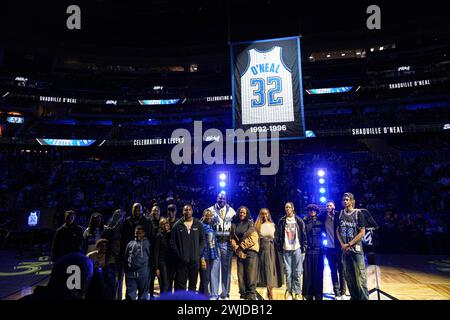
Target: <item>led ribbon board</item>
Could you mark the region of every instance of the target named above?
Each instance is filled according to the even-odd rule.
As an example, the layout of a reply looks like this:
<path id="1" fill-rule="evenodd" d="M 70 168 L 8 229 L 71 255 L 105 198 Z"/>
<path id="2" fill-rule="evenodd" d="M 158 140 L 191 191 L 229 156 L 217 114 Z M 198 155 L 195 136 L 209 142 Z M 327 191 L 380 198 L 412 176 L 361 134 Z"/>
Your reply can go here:
<path id="1" fill-rule="evenodd" d="M 21 117 L 8 116 L 7 118 L 7 122 L 10 123 L 18 124 L 22 124 L 24 123 L 24 119 L 25 118 Z"/>
<path id="2" fill-rule="evenodd" d="M 56 146 L 63 146 L 82 147 L 86 147 L 90 146 L 96 142 L 96 140 L 88 140 L 68 139 L 36 139 L 41 145 Z"/>
<path id="3" fill-rule="evenodd" d="M 270 140 L 270 133 L 279 132 L 279 139 L 305 139 L 304 111 L 300 51 L 300 37 L 283 38 L 248 42 L 231 43 L 232 84 L 233 128 L 247 130 L 253 133 L 267 132 Z"/>
<path id="4" fill-rule="evenodd" d="M 392 83 L 388 85 L 390 90 L 395 89 L 408 88 L 424 86 L 429 86 L 431 85 L 431 81 L 429 80 L 415 80 L 417 81 L 412 81 L 397 83 Z"/>
<path id="5" fill-rule="evenodd" d="M 161 100 L 139 100 L 139 103 L 142 105 L 168 105 L 175 104 L 179 102 L 179 99 L 165 99 Z"/>
<path id="6" fill-rule="evenodd" d="M 353 86 L 345 86 L 347 87 L 343 87 L 325 88 L 311 89 L 305 91 L 310 95 L 327 94 L 345 93 L 348 92 L 353 89 Z"/>
<path id="7" fill-rule="evenodd" d="M 315 131 L 307 130 L 306 133 L 306 137 L 309 138 L 315 138 L 316 136 L 317 135 L 313 132 Z"/>

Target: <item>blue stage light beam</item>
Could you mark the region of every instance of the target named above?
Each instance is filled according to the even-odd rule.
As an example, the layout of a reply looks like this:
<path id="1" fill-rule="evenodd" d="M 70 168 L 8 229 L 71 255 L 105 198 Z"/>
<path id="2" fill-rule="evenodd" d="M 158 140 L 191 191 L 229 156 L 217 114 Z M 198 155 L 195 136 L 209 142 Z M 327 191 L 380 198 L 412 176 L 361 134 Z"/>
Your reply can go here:
<path id="1" fill-rule="evenodd" d="M 221 194 L 226 194 L 226 195 L 228 199 L 226 200 L 230 201 L 229 195 L 230 197 L 231 193 L 231 189 L 230 191 L 231 185 L 231 180 L 230 172 L 225 170 L 219 170 L 215 173 L 216 183 L 216 190 L 220 191 Z"/>

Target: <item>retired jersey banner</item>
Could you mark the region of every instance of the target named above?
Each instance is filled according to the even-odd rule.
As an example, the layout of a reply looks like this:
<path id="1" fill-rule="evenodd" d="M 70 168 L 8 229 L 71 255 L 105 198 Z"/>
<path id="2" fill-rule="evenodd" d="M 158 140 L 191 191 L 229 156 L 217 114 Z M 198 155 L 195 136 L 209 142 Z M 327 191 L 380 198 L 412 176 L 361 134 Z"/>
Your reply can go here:
<path id="1" fill-rule="evenodd" d="M 233 128 L 247 130 L 258 133 L 267 132 L 270 138 L 270 132 L 279 132 L 279 140 L 305 138 L 304 113 L 300 50 L 300 37 L 285 38 L 235 43 L 231 43 L 232 83 Z"/>

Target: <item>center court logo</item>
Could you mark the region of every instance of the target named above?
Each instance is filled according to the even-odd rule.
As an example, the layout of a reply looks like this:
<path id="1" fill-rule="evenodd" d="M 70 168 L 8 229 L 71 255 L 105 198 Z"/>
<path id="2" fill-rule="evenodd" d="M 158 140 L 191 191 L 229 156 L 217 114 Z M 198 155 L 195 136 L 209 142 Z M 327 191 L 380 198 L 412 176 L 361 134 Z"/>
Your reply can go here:
<path id="1" fill-rule="evenodd" d="M 239 129 L 235 130 L 231 129 L 226 129 L 225 138 L 221 131 L 215 128 L 209 129 L 203 132 L 202 121 L 194 121 L 194 138 L 187 129 L 177 129 L 173 131 L 171 138 L 183 141 L 174 146 L 171 153 L 171 159 L 173 163 L 177 165 L 184 164 L 247 164 L 247 153 L 248 155 L 248 164 L 261 164 L 260 175 L 275 175 L 279 169 L 279 136 L 278 132 L 274 132 L 270 133 L 266 132 L 257 133 L 246 130 Z M 209 142 L 203 149 L 203 141 Z M 268 152 L 270 144 L 270 156 Z"/>

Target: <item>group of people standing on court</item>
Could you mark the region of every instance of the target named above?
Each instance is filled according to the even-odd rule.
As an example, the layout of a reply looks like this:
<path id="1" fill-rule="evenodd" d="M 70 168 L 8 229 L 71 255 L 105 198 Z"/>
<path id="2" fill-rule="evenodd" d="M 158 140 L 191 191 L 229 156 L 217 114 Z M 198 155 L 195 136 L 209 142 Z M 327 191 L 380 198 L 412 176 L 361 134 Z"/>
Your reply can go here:
<path id="1" fill-rule="evenodd" d="M 296 215 L 292 201 L 285 204 L 285 214 L 275 225 L 268 208 L 261 209 L 255 222 L 247 206 L 242 206 L 236 211 L 227 203 L 225 193 L 220 193 L 214 205 L 204 210 L 202 219 L 194 219 L 192 205 L 183 206 L 181 218 L 177 218 L 175 205 L 169 205 L 166 217 L 161 217 L 159 207 L 155 205 L 148 214 L 143 213 L 142 205 L 136 202 L 132 208 L 132 215 L 125 219 L 123 210 L 117 209 L 105 227 L 100 214 L 93 214 L 88 227 L 84 232 L 75 222 L 75 212 L 66 211 L 66 223 L 56 232 L 53 244 L 53 261 L 57 261 L 64 254 L 80 250 L 90 258 L 96 267 L 104 270 L 112 270 L 115 277 L 110 281 L 114 299 L 121 299 L 123 278 L 126 285 L 126 298 L 131 300 L 153 298 L 155 278 L 159 280 L 160 296 L 171 295 L 174 290 L 197 292 L 213 300 L 230 298 L 232 258 L 235 254 L 237 258 L 237 273 L 240 299 L 257 300 L 256 287 L 267 287 L 267 299 L 274 299 L 273 288 L 279 288 L 286 282 L 285 299 L 321 300 L 323 296 L 323 284 L 324 254 L 327 258 L 331 273 L 335 299 L 342 299 L 348 286 L 351 298 L 357 300 L 368 299 L 366 268 L 361 240 L 364 236 L 366 223 L 364 215 L 356 207 L 352 193 L 344 193 L 343 200 L 344 209 L 337 214 L 332 200 L 326 204 L 326 212 L 320 216 L 318 206 L 314 204 L 307 205 L 307 218 L 303 219 Z"/>

